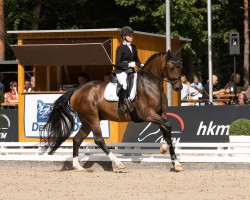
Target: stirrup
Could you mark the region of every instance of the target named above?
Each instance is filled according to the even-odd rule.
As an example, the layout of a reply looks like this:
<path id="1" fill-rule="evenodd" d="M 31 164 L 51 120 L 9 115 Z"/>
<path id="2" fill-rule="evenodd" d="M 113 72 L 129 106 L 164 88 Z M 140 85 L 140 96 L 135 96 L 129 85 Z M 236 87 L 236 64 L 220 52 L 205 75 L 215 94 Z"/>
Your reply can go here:
<path id="1" fill-rule="evenodd" d="M 118 108 L 118 114 L 122 114 L 126 113 L 126 112 L 122 106 Z"/>
<path id="2" fill-rule="evenodd" d="M 130 113 L 134 111 L 134 108 L 131 104 L 130 100 L 129 99 L 125 97 L 124 100 L 125 103 L 127 107 L 127 112 Z"/>

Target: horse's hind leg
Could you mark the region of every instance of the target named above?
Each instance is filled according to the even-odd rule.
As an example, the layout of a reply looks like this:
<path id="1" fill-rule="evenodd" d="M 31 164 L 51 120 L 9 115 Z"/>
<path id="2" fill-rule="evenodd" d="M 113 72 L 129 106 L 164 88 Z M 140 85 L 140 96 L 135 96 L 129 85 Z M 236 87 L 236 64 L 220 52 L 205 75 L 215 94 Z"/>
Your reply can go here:
<path id="1" fill-rule="evenodd" d="M 164 124 L 162 125 L 160 125 L 160 130 L 162 131 L 163 135 L 164 138 L 167 143 L 168 144 L 163 144 L 160 150 L 162 152 L 160 153 L 165 153 L 168 149 L 169 147 L 170 155 L 174 169 L 177 171 L 182 171 L 183 169 L 181 165 L 177 159 L 177 157 L 174 150 L 172 143 L 171 136 L 172 125 L 171 124 L 168 120 L 164 120 Z"/>
<path id="2" fill-rule="evenodd" d="M 122 169 L 125 168 L 125 165 L 108 149 L 104 140 L 102 136 L 100 125 L 100 124 L 99 120 L 98 122 L 91 124 L 94 136 L 94 140 L 95 144 L 99 146 L 109 157 L 111 160 L 111 161 L 115 163 L 116 168 Z"/>
<path id="3" fill-rule="evenodd" d="M 90 131 L 91 131 L 89 126 L 86 124 L 84 124 L 84 127 L 83 125 L 75 136 L 74 135 L 73 142 L 73 168 L 74 168 L 78 170 L 84 170 L 84 169 L 79 163 L 78 157 L 79 149 L 80 146 L 83 140 L 89 135 Z"/>

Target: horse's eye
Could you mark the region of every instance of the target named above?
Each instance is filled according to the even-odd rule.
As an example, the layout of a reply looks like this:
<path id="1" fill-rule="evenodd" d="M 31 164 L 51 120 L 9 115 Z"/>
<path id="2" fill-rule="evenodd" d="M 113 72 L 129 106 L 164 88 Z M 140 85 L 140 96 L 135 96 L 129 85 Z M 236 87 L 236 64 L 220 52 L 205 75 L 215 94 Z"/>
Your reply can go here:
<path id="1" fill-rule="evenodd" d="M 167 62 L 167 65 L 169 69 L 173 69 L 174 68 L 174 64 L 171 62 Z"/>

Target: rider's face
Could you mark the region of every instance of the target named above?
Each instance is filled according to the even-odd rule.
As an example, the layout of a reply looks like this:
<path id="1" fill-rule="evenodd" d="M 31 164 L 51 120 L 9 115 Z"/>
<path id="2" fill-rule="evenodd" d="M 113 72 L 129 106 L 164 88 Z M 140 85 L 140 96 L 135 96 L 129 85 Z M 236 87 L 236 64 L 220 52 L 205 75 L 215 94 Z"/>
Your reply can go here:
<path id="1" fill-rule="evenodd" d="M 132 42 L 133 40 L 133 35 L 131 33 L 130 35 L 126 35 L 125 37 L 128 42 Z"/>

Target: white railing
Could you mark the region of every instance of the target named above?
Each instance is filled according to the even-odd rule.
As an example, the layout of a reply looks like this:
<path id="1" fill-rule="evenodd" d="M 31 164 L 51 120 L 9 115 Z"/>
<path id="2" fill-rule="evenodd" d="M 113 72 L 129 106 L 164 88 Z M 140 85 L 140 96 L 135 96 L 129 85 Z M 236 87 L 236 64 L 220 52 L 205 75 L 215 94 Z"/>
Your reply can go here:
<path id="1" fill-rule="evenodd" d="M 246 149 L 246 147 L 250 148 L 250 143 L 175 143 L 175 151 L 180 162 L 241 162 L 250 163 L 250 149 Z M 62 144 L 60 148 L 56 151 L 54 155 L 48 155 L 43 153 L 40 143 L 28 142 L 0 142 L 0 160 L 7 160 L 38 161 L 72 161 L 72 156 L 73 146 L 72 142 L 66 142 Z M 115 155 L 125 162 L 171 162 L 169 154 L 163 155 L 159 153 L 159 147 L 162 145 L 158 143 L 107 143 L 107 145 Z M 79 149 L 79 157 L 80 161 L 110 161 L 108 157 L 104 154 L 102 150 L 93 143 L 84 142 Z"/>

